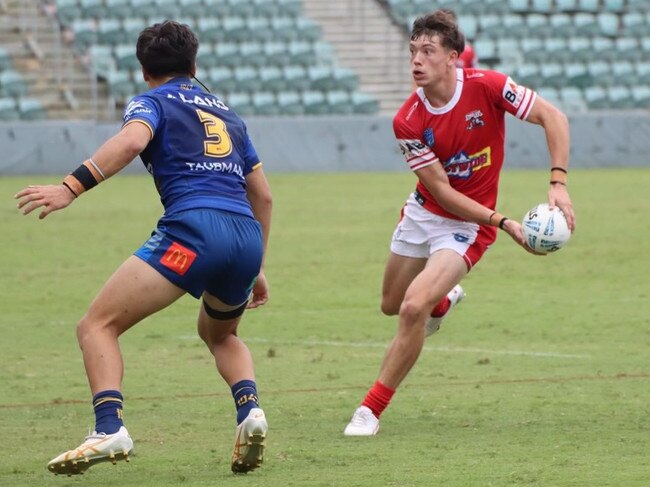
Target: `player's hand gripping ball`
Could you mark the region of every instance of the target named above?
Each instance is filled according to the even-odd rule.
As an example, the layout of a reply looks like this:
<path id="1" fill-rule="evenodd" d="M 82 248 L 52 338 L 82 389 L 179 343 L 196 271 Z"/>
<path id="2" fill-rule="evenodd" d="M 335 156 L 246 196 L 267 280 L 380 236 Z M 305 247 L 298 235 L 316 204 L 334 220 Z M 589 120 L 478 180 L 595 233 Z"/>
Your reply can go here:
<path id="1" fill-rule="evenodd" d="M 567 222 L 563 213 L 557 206 L 551 211 L 547 203 L 541 203 L 533 208 L 525 214 L 522 223 L 523 232 L 529 247 L 537 252 L 546 254 L 557 251 L 567 243 L 571 235 Z"/>

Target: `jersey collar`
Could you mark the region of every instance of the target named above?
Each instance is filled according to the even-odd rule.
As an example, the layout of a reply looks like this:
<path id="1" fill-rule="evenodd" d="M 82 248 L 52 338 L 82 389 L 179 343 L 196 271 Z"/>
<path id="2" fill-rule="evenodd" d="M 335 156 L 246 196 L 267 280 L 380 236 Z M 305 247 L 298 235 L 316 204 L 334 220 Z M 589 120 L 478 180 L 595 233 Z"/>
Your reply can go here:
<path id="1" fill-rule="evenodd" d="M 427 110 L 432 114 L 439 115 L 446 113 L 452 110 L 458 102 L 461 96 L 463 87 L 463 69 L 457 67 L 456 72 L 456 88 L 452 99 L 445 105 L 441 107 L 433 107 L 429 102 L 425 95 L 422 87 L 419 87 L 416 91 L 417 94 L 422 101 Z"/>

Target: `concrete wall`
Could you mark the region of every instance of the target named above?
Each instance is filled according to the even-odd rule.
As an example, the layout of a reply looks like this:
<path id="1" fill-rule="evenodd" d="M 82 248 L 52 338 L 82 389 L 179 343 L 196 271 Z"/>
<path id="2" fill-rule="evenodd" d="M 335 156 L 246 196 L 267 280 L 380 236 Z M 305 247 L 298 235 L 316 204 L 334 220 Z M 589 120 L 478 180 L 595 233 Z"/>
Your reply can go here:
<path id="1" fill-rule="evenodd" d="M 387 117 L 312 117 L 282 118 L 247 118 L 250 134 L 268 172 L 392 171 L 404 171 L 406 167 L 393 136 L 391 119 Z M 119 130 L 119 124 L 103 124 L 85 121 L 48 121 L 44 122 L 0 122 L 0 176 L 27 174 L 66 174 L 90 155 L 106 139 Z M 572 168 L 640 166 L 650 167 L 650 110 L 625 113 L 608 113 L 571 116 L 570 121 L 572 134 L 571 163 Z M 542 168 L 548 165 L 546 145 L 542 129 L 507 116 L 506 168 Z M 145 172 L 140 161 L 136 160 L 125 170 L 129 172 Z"/>

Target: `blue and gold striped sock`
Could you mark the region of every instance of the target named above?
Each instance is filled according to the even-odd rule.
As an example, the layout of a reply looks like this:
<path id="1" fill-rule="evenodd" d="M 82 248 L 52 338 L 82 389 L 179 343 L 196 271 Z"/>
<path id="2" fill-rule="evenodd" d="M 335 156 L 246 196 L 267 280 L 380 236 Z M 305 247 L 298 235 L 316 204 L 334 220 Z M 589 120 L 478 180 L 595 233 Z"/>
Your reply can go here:
<path id="1" fill-rule="evenodd" d="M 107 390 L 97 393 L 93 398 L 93 406 L 96 420 L 95 427 L 95 432 L 110 434 L 116 433 L 123 425 L 123 396 L 119 391 L 113 390 Z"/>
<path id="2" fill-rule="evenodd" d="M 242 380 L 231 387 L 232 392 L 237 410 L 237 424 L 240 424 L 248 415 L 251 409 L 259 407 L 259 403 L 255 381 L 249 380 Z"/>

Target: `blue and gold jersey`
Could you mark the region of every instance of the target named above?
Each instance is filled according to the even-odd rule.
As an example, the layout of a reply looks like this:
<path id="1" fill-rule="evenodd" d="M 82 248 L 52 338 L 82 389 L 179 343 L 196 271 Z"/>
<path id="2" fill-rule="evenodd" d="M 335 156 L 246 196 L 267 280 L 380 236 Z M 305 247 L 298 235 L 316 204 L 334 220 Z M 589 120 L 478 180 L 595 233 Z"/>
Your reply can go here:
<path id="1" fill-rule="evenodd" d="M 193 208 L 213 208 L 253 216 L 246 194 L 245 176 L 261 164 L 247 132 L 246 126 L 239 116 L 214 95 L 205 92 L 194 86 L 187 77 L 173 79 L 166 83 L 132 99 L 126 108 L 123 119 L 125 125 L 137 122 L 145 124 L 151 131 L 152 139 L 140 156 L 147 169 L 153 177 L 167 215 Z"/>

